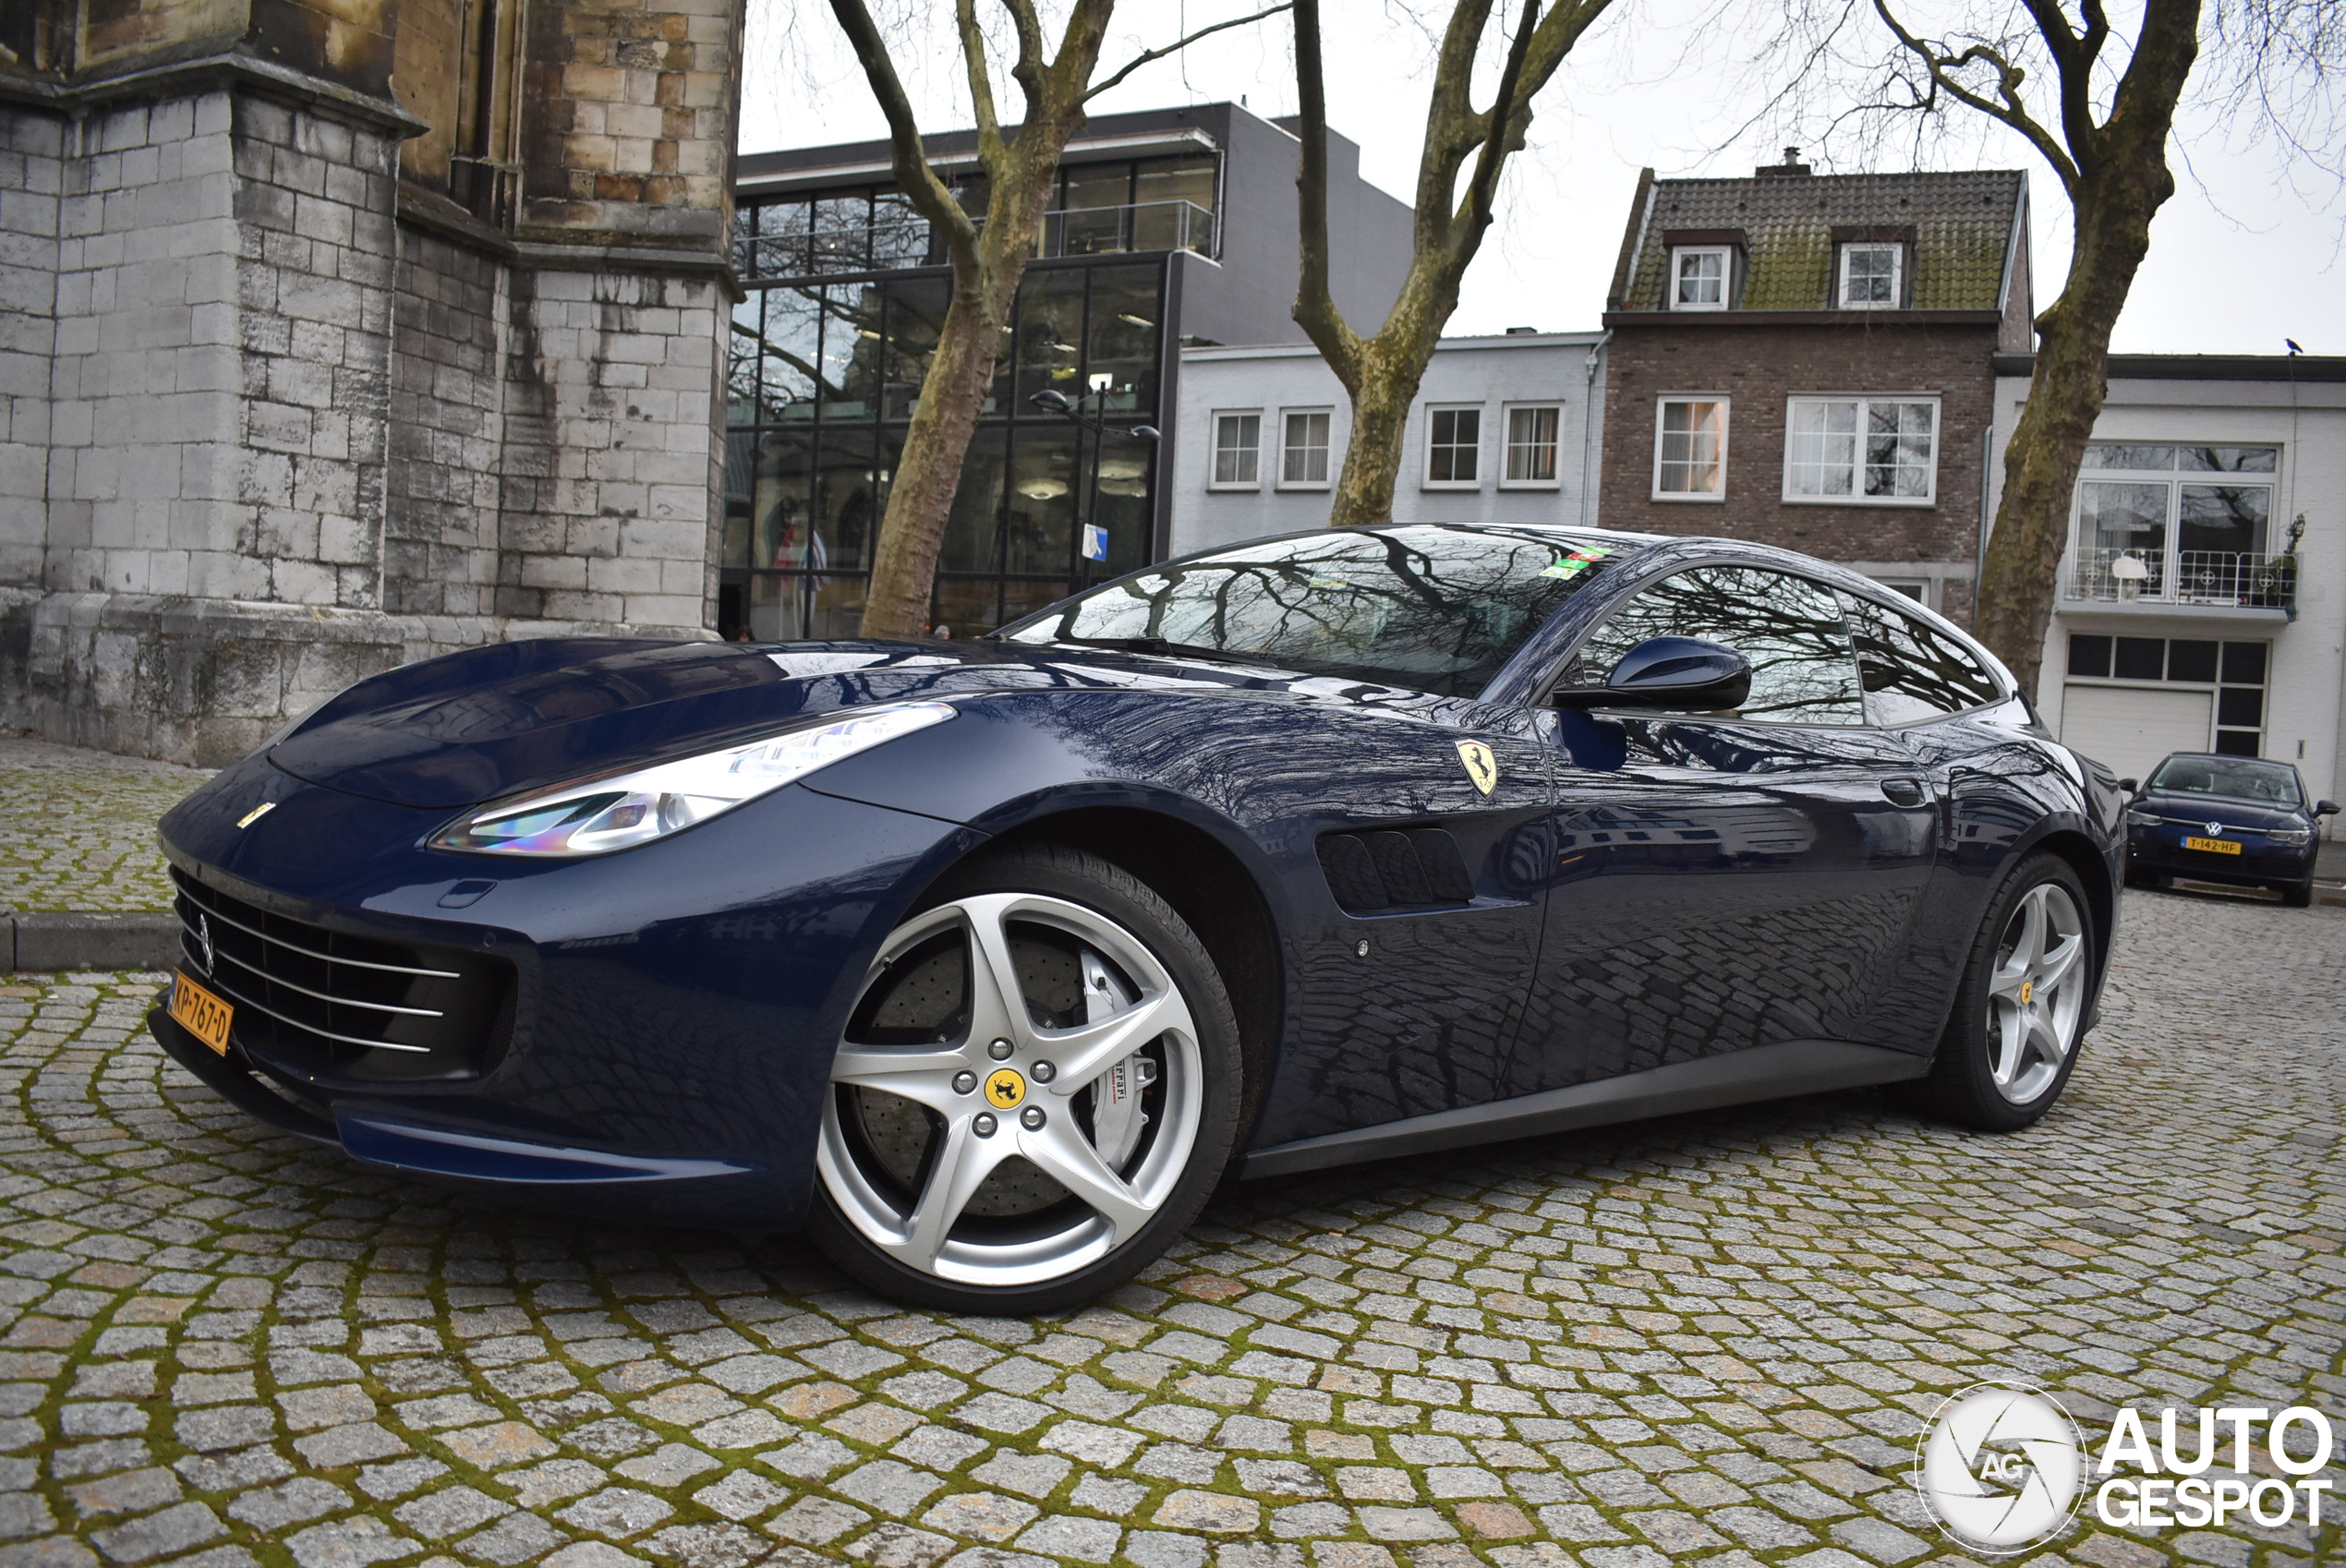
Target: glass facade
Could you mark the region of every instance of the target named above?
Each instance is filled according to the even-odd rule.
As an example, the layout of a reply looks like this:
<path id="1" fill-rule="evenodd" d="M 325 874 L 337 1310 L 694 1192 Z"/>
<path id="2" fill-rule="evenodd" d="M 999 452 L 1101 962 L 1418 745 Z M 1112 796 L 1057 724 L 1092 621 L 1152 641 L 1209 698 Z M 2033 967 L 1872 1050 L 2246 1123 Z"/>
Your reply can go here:
<path id="1" fill-rule="evenodd" d="M 891 478 L 949 299 L 950 279 L 922 220 L 891 188 L 869 187 L 742 203 L 736 217 L 735 262 L 750 294 L 734 310 L 728 367 L 729 429 L 719 630 L 765 640 L 856 635 L 872 553 Z M 1062 172 L 1056 236 L 1025 275 L 963 470 L 941 550 L 930 619 L 961 636 L 984 631 L 1152 559 L 1156 479 L 1155 447 L 1124 433 L 1166 417 L 1166 253 L 1212 225 L 1214 160 L 1186 157 L 1073 166 Z M 1104 428 L 1099 434 L 1031 403 L 1041 391 L 1057 391 Z M 1106 560 L 1083 558 L 1085 524 L 1106 530 Z M 1183 223 L 1162 223 L 1146 208 L 1178 201 Z M 964 204 L 982 205 L 983 188 L 963 188 Z"/>

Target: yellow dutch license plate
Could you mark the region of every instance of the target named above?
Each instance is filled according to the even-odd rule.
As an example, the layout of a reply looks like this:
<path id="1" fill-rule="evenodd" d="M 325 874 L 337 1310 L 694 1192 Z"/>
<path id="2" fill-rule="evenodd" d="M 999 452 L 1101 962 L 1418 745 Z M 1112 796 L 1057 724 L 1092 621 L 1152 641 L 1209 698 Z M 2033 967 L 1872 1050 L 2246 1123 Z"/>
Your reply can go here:
<path id="1" fill-rule="evenodd" d="M 2186 837 L 2183 840 L 2183 846 L 2189 850 L 2237 856 L 2243 852 L 2241 842 L 2200 837 Z"/>
<path id="2" fill-rule="evenodd" d="M 182 972 L 175 971 L 169 1015 L 217 1054 L 226 1055 L 232 1015 L 231 1006 Z"/>

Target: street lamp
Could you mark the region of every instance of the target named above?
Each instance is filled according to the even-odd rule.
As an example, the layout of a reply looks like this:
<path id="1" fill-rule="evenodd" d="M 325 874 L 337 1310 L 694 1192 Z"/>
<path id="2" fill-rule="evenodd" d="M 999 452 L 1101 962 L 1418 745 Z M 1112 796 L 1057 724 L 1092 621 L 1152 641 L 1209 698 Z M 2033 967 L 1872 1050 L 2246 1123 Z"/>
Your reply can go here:
<path id="1" fill-rule="evenodd" d="M 1082 411 L 1076 402 L 1054 389 L 1045 389 L 1029 396 L 1031 405 L 1068 420 L 1095 437 L 1081 553 L 1083 559 L 1106 564 L 1106 532 L 1096 527 L 1096 514 L 1101 462 L 1100 440 L 1112 433 L 1122 433 L 1130 439 L 1154 445 L 1161 440 L 1161 432 L 1154 426 L 1139 425 L 1120 432 L 1114 432 L 1101 420 Z"/>

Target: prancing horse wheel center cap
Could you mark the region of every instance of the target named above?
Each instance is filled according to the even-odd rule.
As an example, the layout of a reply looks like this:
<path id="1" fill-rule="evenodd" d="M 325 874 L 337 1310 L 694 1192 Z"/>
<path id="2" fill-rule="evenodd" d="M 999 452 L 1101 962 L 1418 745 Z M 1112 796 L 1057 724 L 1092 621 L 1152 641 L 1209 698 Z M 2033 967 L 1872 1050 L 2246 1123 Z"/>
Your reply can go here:
<path id="1" fill-rule="evenodd" d="M 2033 981 L 2024 981 L 2020 988 L 2019 999 L 2022 1005 L 2026 1006 L 2032 1004 L 2034 984 Z"/>
<path id="2" fill-rule="evenodd" d="M 1017 1107 L 1025 1098 L 1026 1087 L 1024 1078 L 1014 1069 L 1005 1067 L 997 1069 L 988 1074 L 985 1081 L 985 1094 L 988 1103 L 998 1109 L 1008 1110 Z"/>

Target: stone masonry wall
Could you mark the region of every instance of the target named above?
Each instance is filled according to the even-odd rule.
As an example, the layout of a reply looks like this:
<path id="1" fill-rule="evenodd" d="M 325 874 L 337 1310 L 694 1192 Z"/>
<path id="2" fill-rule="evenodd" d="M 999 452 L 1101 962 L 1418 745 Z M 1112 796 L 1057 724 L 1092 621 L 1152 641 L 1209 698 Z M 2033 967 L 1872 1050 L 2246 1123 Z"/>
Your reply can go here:
<path id="1" fill-rule="evenodd" d="M 40 583 L 51 590 L 264 597 L 270 581 L 266 564 L 243 552 L 250 533 L 238 529 L 236 453 L 244 421 L 230 95 L 214 92 L 152 104 L 121 104 L 82 117 L 69 134 L 61 194 L 46 548 Z"/>
<path id="2" fill-rule="evenodd" d="M 246 95 L 236 98 L 235 145 L 245 432 L 239 469 L 240 527 L 250 528 L 251 551 L 271 562 L 268 599 L 371 609 L 381 606 L 388 441 L 397 137 Z"/>
<path id="3" fill-rule="evenodd" d="M 1994 390 L 1989 361 L 1997 329 L 1991 325 L 1901 325 L 1892 328 L 1697 324 L 1618 326 L 1608 348 L 1607 395 L 1599 514 L 1609 527 L 1672 534 L 1723 536 L 1763 542 L 1828 559 L 1880 567 L 1914 567 L 1940 581 L 1939 609 L 1962 624 L 1971 618 L 1986 443 Z M 1935 497 L 1929 506 L 1789 504 L 1783 500 L 1787 400 L 1796 394 L 1934 392 L 1941 399 Z M 1717 502 L 1652 500 L 1658 396 L 1679 392 L 1727 394 L 1730 401 L 1724 501 Z"/>
<path id="4" fill-rule="evenodd" d="M 540 0 L 528 14 L 526 175 L 522 229 L 526 235 L 593 234 L 717 245 L 722 235 L 735 110 L 736 71 L 744 8 L 737 0 Z"/>
<path id="5" fill-rule="evenodd" d="M 509 307 L 506 266 L 493 257 L 410 225 L 401 227 L 395 298 L 384 608 L 397 612 L 463 616 L 491 615 L 497 575 L 503 407 L 502 320 Z"/>
<path id="6" fill-rule="evenodd" d="M 66 119 L 45 112 L 0 113 L 0 584 L 38 582 L 45 539 L 45 508 L 50 424 L 50 382 L 54 343 L 58 209 Z"/>
<path id="7" fill-rule="evenodd" d="M 544 271 L 516 273 L 509 368 L 501 566 L 496 605 L 500 615 L 699 627 L 714 592 L 715 467 L 722 445 L 717 344 L 730 320 L 730 303 L 715 278 L 667 278 L 639 273 Z"/>
<path id="8" fill-rule="evenodd" d="M 172 595 L 371 609 L 380 599 L 389 345 L 390 183 L 394 139 L 255 98 L 217 91 L 158 103 L 124 105 L 82 121 L 83 155 L 67 159 L 61 216 L 44 586 L 53 591 Z"/>

